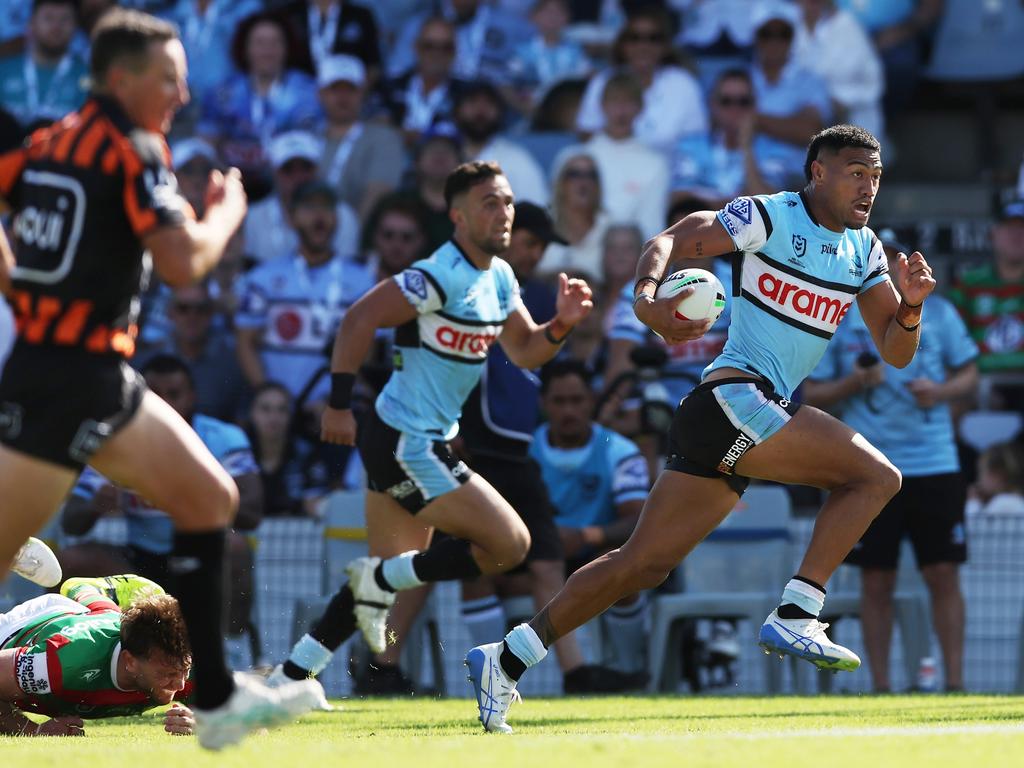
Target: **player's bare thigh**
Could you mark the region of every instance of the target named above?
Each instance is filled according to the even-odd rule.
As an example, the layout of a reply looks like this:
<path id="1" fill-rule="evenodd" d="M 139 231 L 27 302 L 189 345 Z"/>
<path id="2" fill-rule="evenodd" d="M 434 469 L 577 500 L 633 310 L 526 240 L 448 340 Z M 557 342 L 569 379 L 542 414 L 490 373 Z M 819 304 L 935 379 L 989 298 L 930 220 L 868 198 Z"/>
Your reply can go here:
<path id="1" fill-rule="evenodd" d="M 804 404 L 780 430 L 763 442 L 747 450 L 736 464 L 736 473 L 748 477 L 779 482 L 808 485 L 828 490 L 860 482 L 886 482 L 894 476 L 898 484 L 898 473 L 885 456 L 861 435 L 830 415 L 813 407 Z"/>
<path id="2" fill-rule="evenodd" d="M 59 507 L 73 486 L 79 473 L 75 470 L 32 457 L 4 446 L 0 445 L 0 542 L 0 581 L 4 578 L 14 556 L 29 536 L 39 531 Z"/>
<path id="3" fill-rule="evenodd" d="M 413 515 L 388 494 L 369 490 L 366 492 L 365 507 L 369 555 L 387 558 L 412 550 L 423 550 L 428 547 L 433 533 L 433 528 L 424 524 L 418 515 Z"/>
<path id="4" fill-rule="evenodd" d="M 213 530 L 230 524 L 239 501 L 236 484 L 212 455 L 194 431 L 172 408 L 156 395 L 147 390 L 136 413 L 126 426 L 109 439 L 93 457 L 90 464 L 114 483 L 137 492 L 155 508 L 163 510 L 175 520 L 177 529 L 189 531 Z"/>

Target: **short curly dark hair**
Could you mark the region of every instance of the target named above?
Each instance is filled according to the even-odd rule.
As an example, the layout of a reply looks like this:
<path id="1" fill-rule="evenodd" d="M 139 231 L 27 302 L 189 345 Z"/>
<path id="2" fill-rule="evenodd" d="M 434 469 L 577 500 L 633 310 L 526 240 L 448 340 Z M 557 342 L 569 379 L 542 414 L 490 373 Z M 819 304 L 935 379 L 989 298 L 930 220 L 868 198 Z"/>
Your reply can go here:
<path id="1" fill-rule="evenodd" d="M 185 667 L 191 664 L 191 650 L 186 626 L 177 599 L 165 593 L 139 599 L 122 612 L 120 633 L 122 649 L 139 658 L 147 658 L 155 651 L 159 651 L 170 659 L 178 661 Z"/>
<path id="2" fill-rule="evenodd" d="M 450 173 L 445 182 L 444 193 L 447 208 L 451 209 L 454 198 L 467 191 L 472 187 L 498 176 L 503 176 L 504 172 L 498 163 L 491 161 L 478 161 L 465 162 L 458 166 Z"/>
<path id="3" fill-rule="evenodd" d="M 822 149 L 835 153 L 846 147 L 862 148 L 881 152 L 881 145 L 877 138 L 868 131 L 858 126 L 847 124 L 840 124 L 832 126 L 821 131 L 812 138 L 808 146 L 804 169 L 805 177 L 808 182 L 812 179 L 811 168 L 812 162 L 818 159 Z"/>

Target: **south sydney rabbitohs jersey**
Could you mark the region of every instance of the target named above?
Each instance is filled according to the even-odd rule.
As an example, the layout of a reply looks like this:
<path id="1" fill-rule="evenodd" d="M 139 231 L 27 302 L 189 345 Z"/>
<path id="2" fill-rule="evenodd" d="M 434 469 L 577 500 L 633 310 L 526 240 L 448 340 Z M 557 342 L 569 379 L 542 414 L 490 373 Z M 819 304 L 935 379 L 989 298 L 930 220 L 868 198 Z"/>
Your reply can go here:
<path id="1" fill-rule="evenodd" d="M 402 293 L 419 314 L 417 318 L 395 329 L 395 369 L 376 402 L 377 413 L 383 421 L 399 431 L 435 439 L 451 439 L 458 431 L 458 420 L 464 402 L 480 378 L 489 349 L 499 336 L 507 318 L 521 303 L 518 285 L 511 267 L 502 259 L 495 257 L 487 270 L 476 268 L 454 241 L 448 241 L 428 258 L 416 262 L 394 278 Z"/>
<path id="2" fill-rule="evenodd" d="M 781 192 L 774 195 L 736 198 L 718 213 L 718 219 L 729 233 L 738 252 L 733 271 L 733 307 L 728 339 L 722 353 L 704 372 L 730 366 L 765 376 L 780 394 L 788 398 L 819 361 L 835 331 L 858 295 L 888 279 L 887 261 L 881 244 L 869 228 L 833 232 L 814 220 L 804 193 Z"/>

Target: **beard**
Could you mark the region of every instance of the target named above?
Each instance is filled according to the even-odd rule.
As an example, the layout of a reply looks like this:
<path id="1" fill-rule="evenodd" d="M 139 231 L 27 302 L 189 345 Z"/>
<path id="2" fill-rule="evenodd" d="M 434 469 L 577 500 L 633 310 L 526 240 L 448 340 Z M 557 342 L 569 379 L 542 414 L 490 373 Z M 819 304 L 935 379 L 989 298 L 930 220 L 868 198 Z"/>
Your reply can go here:
<path id="1" fill-rule="evenodd" d="M 462 122 L 458 125 L 459 130 L 463 136 L 475 143 L 482 143 L 498 132 L 500 124 L 497 120 L 483 119 L 475 119 Z"/>

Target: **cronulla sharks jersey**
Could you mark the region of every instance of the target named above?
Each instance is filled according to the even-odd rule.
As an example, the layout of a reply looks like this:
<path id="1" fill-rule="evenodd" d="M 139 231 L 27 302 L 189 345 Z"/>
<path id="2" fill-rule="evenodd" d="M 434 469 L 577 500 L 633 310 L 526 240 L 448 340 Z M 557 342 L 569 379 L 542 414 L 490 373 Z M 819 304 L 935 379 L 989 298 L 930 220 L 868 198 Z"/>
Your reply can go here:
<path id="1" fill-rule="evenodd" d="M 834 232 L 820 225 L 812 215 L 803 193 L 782 192 L 774 195 L 736 198 L 718 213 L 718 218 L 730 235 L 738 253 L 734 263 L 732 287 L 733 305 L 729 336 L 722 353 L 704 372 L 729 366 L 757 373 L 767 378 L 781 395 L 789 398 L 804 378 L 814 369 L 857 295 L 888 279 L 886 258 L 881 244 L 869 228 Z"/>
<path id="2" fill-rule="evenodd" d="M 405 297 L 417 309 L 418 317 L 395 330 L 396 368 L 376 401 L 377 413 L 384 422 L 403 432 L 439 439 L 451 439 L 457 432 L 462 405 L 480 378 L 489 348 L 497 339 L 509 314 L 520 305 L 519 289 L 511 267 L 497 256 L 486 271 L 476 268 L 454 241 L 448 241 L 428 258 L 416 262 L 394 278 Z"/>

